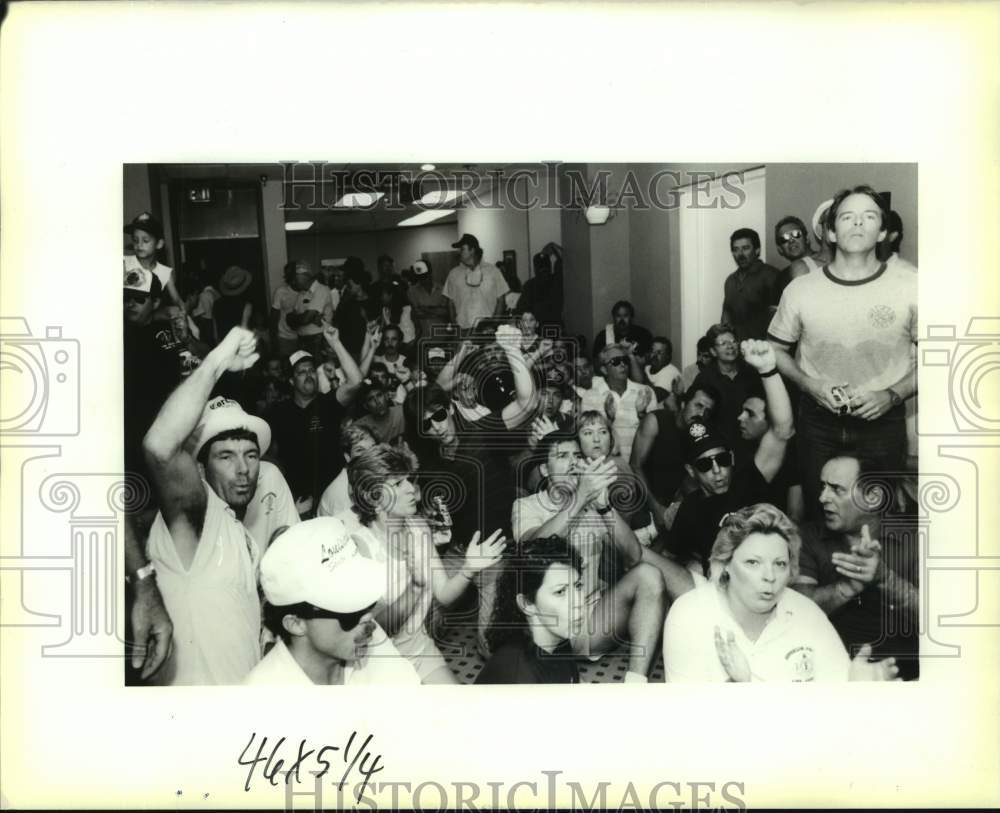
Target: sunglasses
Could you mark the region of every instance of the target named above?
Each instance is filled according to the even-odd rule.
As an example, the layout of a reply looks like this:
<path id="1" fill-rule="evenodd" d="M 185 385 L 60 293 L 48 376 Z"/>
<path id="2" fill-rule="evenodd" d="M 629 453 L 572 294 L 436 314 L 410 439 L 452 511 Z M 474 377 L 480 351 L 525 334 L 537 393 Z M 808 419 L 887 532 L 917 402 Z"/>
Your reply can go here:
<path id="1" fill-rule="evenodd" d="M 619 356 L 609 360 L 607 365 L 618 367 L 623 367 L 628 366 L 629 362 L 627 357 L 623 356 Z"/>
<path id="2" fill-rule="evenodd" d="M 423 432 L 428 432 L 431 428 L 431 423 L 442 423 L 447 419 L 448 413 L 445 408 L 439 408 L 429 417 L 424 419 L 422 423 Z"/>
<path id="3" fill-rule="evenodd" d="M 369 613 L 375 605 L 373 604 L 364 609 L 348 613 L 339 613 L 323 609 L 310 604 L 304 604 L 294 613 L 301 618 L 308 619 L 333 619 L 338 621 L 343 631 L 347 632 L 356 628 L 364 616 Z"/>
<path id="4" fill-rule="evenodd" d="M 733 457 L 732 452 L 727 451 L 705 458 L 699 458 L 693 462 L 693 466 L 699 471 L 703 473 L 707 473 L 713 469 L 713 463 L 717 463 L 720 468 L 727 468 L 733 466 Z"/>
<path id="5" fill-rule="evenodd" d="M 123 303 L 135 302 L 143 306 L 150 298 L 148 294 L 140 292 L 125 291 L 123 294 Z"/>
<path id="6" fill-rule="evenodd" d="M 798 239 L 802 237 L 803 233 L 800 229 L 794 229 L 782 235 L 779 242 L 783 245 L 789 242 L 794 239 Z"/>

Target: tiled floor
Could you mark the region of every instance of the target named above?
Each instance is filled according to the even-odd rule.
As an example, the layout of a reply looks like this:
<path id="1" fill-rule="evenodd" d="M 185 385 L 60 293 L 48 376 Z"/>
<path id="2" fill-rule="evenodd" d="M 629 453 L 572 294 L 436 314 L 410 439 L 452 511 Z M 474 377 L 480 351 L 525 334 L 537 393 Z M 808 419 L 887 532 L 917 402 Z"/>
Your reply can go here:
<path id="1" fill-rule="evenodd" d="M 483 667 L 483 662 L 477 651 L 475 627 L 464 625 L 444 626 L 436 641 L 449 666 L 462 684 L 472 684 Z M 582 658 L 579 663 L 581 682 L 590 683 L 607 683 L 622 682 L 627 669 L 627 656 L 624 650 L 620 649 L 595 662 L 590 662 Z M 664 682 L 662 657 L 658 655 L 650 677 L 650 682 Z"/>

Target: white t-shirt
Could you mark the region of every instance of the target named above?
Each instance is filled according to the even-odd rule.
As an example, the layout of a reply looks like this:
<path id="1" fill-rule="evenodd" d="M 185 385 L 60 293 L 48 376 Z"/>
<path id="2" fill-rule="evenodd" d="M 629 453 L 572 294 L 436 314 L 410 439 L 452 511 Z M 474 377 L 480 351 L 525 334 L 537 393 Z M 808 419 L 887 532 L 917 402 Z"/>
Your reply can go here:
<path id="1" fill-rule="evenodd" d="M 288 325 L 286 320 L 288 313 L 292 312 L 298 299 L 298 292 L 287 285 L 280 285 L 274 292 L 272 302 L 272 309 L 279 311 L 278 328 L 278 337 L 287 340 L 297 339 L 298 333 Z"/>
<path id="2" fill-rule="evenodd" d="M 344 668 L 344 685 L 420 685 L 420 679 L 409 661 L 400 655 L 383 629 L 376 624 L 371 642 L 364 657 Z M 245 678 L 242 685 L 255 686 L 310 686 L 315 685 L 303 670 L 282 640 L 278 639 L 272 648 Z"/>
<path id="3" fill-rule="evenodd" d="M 461 264 L 451 269 L 444 285 L 443 294 L 454 303 L 457 322 L 462 329 L 471 329 L 480 318 L 492 316 L 496 309 L 497 300 L 509 292 L 509 287 L 499 270 L 490 263 L 481 263 L 472 270 Z M 468 281 L 476 282 L 481 279 L 480 285 L 470 285 Z"/>
<path id="4" fill-rule="evenodd" d="M 897 262 L 882 265 L 879 271 L 863 281 L 842 281 L 825 269 L 792 280 L 786 288 L 768 330 L 769 336 L 788 344 L 798 343 L 797 360 L 804 374 L 847 384 L 854 388 L 874 391 L 890 387 L 911 370 L 918 333 L 917 310 L 917 275 Z"/>
<path id="5" fill-rule="evenodd" d="M 307 290 L 299 292 L 293 310 L 297 313 L 303 313 L 310 310 L 314 310 L 321 313 L 325 322 L 330 322 L 339 303 L 339 294 L 315 279 Z M 322 333 L 323 326 L 310 323 L 297 328 L 297 336 L 312 336 Z"/>
<path id="6" fill-rule="evenodd" d="M 204 523 L 194 559 L 189 568 L 183 567 L 162 515 L 158 513 L 151 528 L 147 544 L 149 560 L 156 566 L 158 585 L 174 628 L 172 652 L 153 680 L 162 685 L 235 685 L 241 682 L 260 659 L 261 608 L 257 590 L 257 570 L 261 551 L 252 536 L 236 518 L 232 510 L 203 480 L 207 501 Z"/>
<path id="7" fill-rule="evenodd" d="M 352 508 L 352 502 L 350 497 L 347 470 L 346 466 L 324 491 L 321 497 L 317 515 L 322 516 L 335 516 L 348 511 Z"/>
<path id="8" fill-rule="evenodd" d="M 158 278 L 165 293 L 166 287 L 171 278 L 172 272 L 172 268 L 166 266 L 158 262 L 155 265 L 150 271 Z M 135 269 L 139 269 L 142 267 L 138 259 L 133 255 L 124 255 L 124 270 L 127 271 Z"/>
<path id="9" fill-rule="evenodd" d="M 604 404 L 609 394 L 614 399 L 616 410 L 612 427 L 616 441 L 616 455 L 626 461 L 630 459 L 631 450 L 641 419 L 636 407 L 637 398 L 644 391 L 648 391 L 650 397 L 647 409 L 656 405 L 655 393 L 646 385 L 627 380 L 625 393 L 620 395 L 609 388 L 604 377 L 594 376 L 591 390 L 577 390 L 581 397 L 583 410 L 594 409 L 606 415 Z"/>
<path id="10" fill-rule="evenodd" d="M 648 364 L 645 368 L 646 374 L 650 381 L 651 385 L 662 388 L 669 393 L 671 391 L 674 380 L 680 377 L 681 373 L 679 369 L 672 364 L 668 364 L 655 373 L 651 372 L 651 368 Z"/>
<path id="11" fill-rule="evenodd" d="M 271 462 L 261 460 L 256 491 L 244 517 L 243 524 L 250 532 L 262 552 L 266 550 L 273 534 L 279 527 L 297 524 L 300 520 L 293 496 L 280 470 Z"/>
<path id="12" fill-rule="evenodd" d="M 850 662 L 844 645 L 824 612 L 809 598 L 787 586 L 781 593 L 772 618 L 755 643 L 750 641 L 732 615 L 724 594 L 714 582 L 705 582 L 679 597 L 670 608 L 664 625 L 663 653 L 667 682 L 726 682 L 729 678 L 718 657 L 714 637 L 715 626 L 719 626 L 724 637 L 732 630 L 738 647 L 746 657 L 754 680 L 778 682 L 847 681 Z"/>

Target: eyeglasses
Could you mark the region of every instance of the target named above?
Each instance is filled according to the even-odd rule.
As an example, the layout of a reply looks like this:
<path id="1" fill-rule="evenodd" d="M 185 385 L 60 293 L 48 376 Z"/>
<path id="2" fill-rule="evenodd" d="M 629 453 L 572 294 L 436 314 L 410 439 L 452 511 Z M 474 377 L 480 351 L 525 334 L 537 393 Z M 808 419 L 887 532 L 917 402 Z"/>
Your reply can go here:
<path id="1" fill-rule="evenodd" d="M 439 408 L 429 417 L 424 419 L 422 423 L 423 432 L 428 432 L 431 428 L 431 423 L 442 423 L 447 419 L 448 413 L 445 408 Z"/>
<path id="2" fill-rule="evenodd" d="M 628 366 L 629 363 L 627 357 L 623 356 L 619 356 L 611 359 L 607 362 L 610 366 L 623 367 Z"/>
<path id="3" fill-rule="evenodd" d="M 780 237 L 779 243 L 783 245 L 794 239 L 798 239 L 802 237 L 803 233 L 800 229 L 795 229 L 787 232 Z"/>
<path id="4" fill-rule="evenodd" d="M 737 346 L 737 342 L 733 340 L 727 340 L 725 341 L 717 341 L 715 346 L 721 349 L 724 348 L 732 348 Z"/>
<path id="5" fill-rule="evenodd" d="M 705 458 L 700 458 L 694 461 L 693 465 L 699 472 L 706 473 L 713 469 L 713 463 L 717 463 L 720 468 L 727 468 L 732 466 L 733 462 L 733 457 L 732 452 L 727 451 Z"/>
<path id="6" fill-rule="evenodd" d="M 304 619 L 333 619 L 338 621 L 343 631 L 347 632 L 356 628 L 364 616 L 370 612 L 375 605 L 373 604 L 361 610 L 348 613 L 339 613 L 323 609 L 310 604 L 303 604 L 293 613 Z"/>

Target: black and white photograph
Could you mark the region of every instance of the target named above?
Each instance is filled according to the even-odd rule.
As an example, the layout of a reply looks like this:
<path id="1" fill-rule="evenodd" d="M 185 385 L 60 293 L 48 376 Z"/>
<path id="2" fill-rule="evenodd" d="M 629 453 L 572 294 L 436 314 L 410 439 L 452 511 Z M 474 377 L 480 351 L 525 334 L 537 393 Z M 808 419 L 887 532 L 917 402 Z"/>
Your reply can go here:
<path id="1" fill-rule="evenodd" d="M 999 643 L 1000 277 L 990 237 L 1000 216 L 999 3 L 344 3 L 41 0 L 0 6 L 0 809 L 518 810 L 996 807 L 1000 802 L 995 675 Z"/>
<path id="2" fill-rule="evenodd" d="M 128 680 L 166 685 L 423 683 L 480 684 L 911 680 L 919 676 L 916 509 L 917 167 L 912 164 L 771 164 L 717 168 L 667 164 L 379 165 L 289 163 L 124 166 L 124 390 L 126 471 L 148 483 L 149 503 L 129 513 L 136 549 L 126 577 L 149 625 L 134 630 L 137 656 Z"/>

